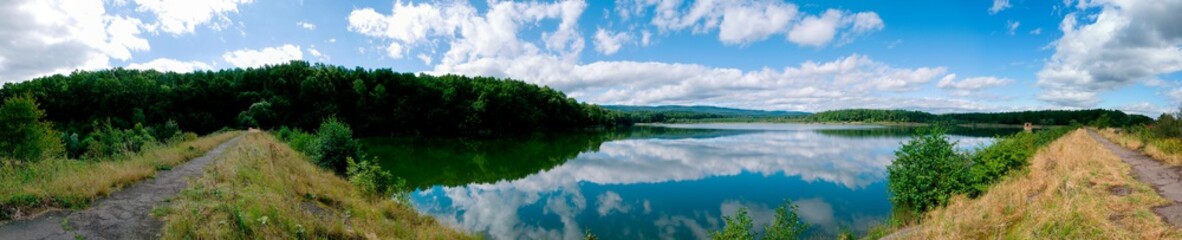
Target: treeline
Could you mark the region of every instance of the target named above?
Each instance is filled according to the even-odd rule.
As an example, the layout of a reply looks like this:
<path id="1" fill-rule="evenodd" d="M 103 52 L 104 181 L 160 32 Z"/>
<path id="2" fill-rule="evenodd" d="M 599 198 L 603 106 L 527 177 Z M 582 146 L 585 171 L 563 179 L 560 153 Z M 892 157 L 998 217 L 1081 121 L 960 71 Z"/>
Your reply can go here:
<path id="1" fill-rule="evenodd" d="M 517 133 L 541 130 L 562 130 L 609 126 L 629 123 L 620 114 L 589 104 L 579 102 L 556 90 L 510 79 L 448 75 L 440 76 L 395 72 L 389 69 L 349 69 L 338 66 L 293 61 L 288 63 L 255 68 L 179 73 L 121 69 L 75 72 L 68 75 L 54 75 L 20 83 L 7 83 L 0 91 L 0 100 L 25 95 L 32 96 L 46 113 L 46 119 L 55 123 L 55 128 L 68 133 L 88 133 L 108 123 L 114 128 L 129 129 L 140 123 L 146 127 L 161 126 L 170 120 L 190 131 L 206 133 L 226 127 L 259 127 L 268 129 L 280 126 L 313 129 L 324 119 L 334 117 L 354 127 L 359 135 L 464 135 Z"/>
<path id="2" fill-rule="evenodd" d="M 897 122 L 971 124 L 1023 124 L 1027 122 L 1038 125 L 1065 125 L 1086 124 L 1105 127 L 1110 126 L 1124 126 L 1151 124 L 1154 120 L 1146 116 L 1134 114 L 1130 115 L 1118 110 L 1093 109 L 1087 110 L 1049 110 L 991 113 L 958 113 L 934 114 L 918 111 L 863 109 L 847 109 L 821 112 L 809 116 L 803 119 L 812 122 Z"/>

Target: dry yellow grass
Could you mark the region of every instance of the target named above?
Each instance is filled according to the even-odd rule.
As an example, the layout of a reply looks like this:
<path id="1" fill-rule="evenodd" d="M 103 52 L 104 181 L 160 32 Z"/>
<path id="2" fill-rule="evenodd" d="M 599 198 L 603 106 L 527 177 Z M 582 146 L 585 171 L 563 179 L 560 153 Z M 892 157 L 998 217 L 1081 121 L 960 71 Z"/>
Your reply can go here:
<path id="1" fill-rule="evenodd" d="M 1132 149 L 1138 150 L 1153 158 L 1168 164 L 1176 166 L 1182 166 L 1182 155 L 1168 153 L 1162 149 L 1160 145 L 1182 146 L 1182 140 L 1176 139 L 1156 139 L 1153 141 L 1158 141 L 1157 144 L 1147 144 L 1142 140 L 1135 137 L 1127 133 L 1118 133 L 1113 129 L 1106 129 L 1098 132 L 1103 136 L 1114 143 Z"/>
<path id="2" fill-rule="evenodd" d="M 1149 186 L 1132 178 L 1130 167 L 1081 130 L 1076 130 L 1039 151 L 1033 159 L 1028 174 L 1013 176 L 994 186 L 984 195 L 976 199 L 958 196 L 946 207 L 931 211 L 913 233 L 901 237 L 911 239 L 1172 239 L 1182 238 L 1182 234 L 1166 224 L 1151 211 L 1151 207 L 1168 203 Z M 1127 187 L 1129 194 L 1124 196 L 1114 195 L 1110 189 L 1118 186 Z"/>
<path id="3" fill-rule="evenodd" d="M 20 218 L 40 208 L 53 207 L 79 208 L 126 185 L 151 177 L 160 169 L 167 169 L 202 155 L 219 144 L 239 134 L 239 132 L 225 132 L 204 137 L 191 141 L 168 145 L 156 145 L 138 153 L 103 161 L 83 161 L 60 158 L 46 159 L 17 167 L 11 166 L 0 168 L 0 219 Z"/>
<path id="4" fill-rule="evenodd" d="M 208 167 L 203 176 L 190 182 L 190 187 L 182 192 L 169 208 L 153 211 L 159 215 L 164 215 L 163 239 L 406 239 L 467 239 L 471 237 L 438 224 L 434 219 L 419 215 L 414 209 L 388 199 L 370 197 L 358 193 L 349 182 L 309 162 L 308 158 L 265 133 L 249 133 L 237 146 L 229 150 Z"/>

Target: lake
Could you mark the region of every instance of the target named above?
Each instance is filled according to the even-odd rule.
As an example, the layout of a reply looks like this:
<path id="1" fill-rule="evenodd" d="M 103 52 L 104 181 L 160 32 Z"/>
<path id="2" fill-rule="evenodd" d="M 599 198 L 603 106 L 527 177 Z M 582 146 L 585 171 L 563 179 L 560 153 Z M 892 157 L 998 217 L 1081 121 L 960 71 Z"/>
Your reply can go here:
<path id="1" fill-rule="evenodd" d="M 492 139 L 467 139 L 382 138 L 364 139 L 367 152 L 382 159 L 383 167 L 408 180 L 408 185 L 417 189 L 411 195 L 411 204 L 422 213 L 433 216 L 444 224 L 495 239 L 582 239 L 586 230 L 603 239 L 703 239 L 723 226 L 722 216 L 731 216 L 738 208 L 747 208 L 758 230 L 773 219 L 774 209 L 787 198 L 799 205 L 799 215 L 812 226 L 808 235 L 831 236 L 844 229 L 862 233 L 885 220 L 892 213 L 886 183 L 886 168 L 894 158 L 894 152 L 915 129 L 909 128 L 856 125 L 777 124 L 727 124 L 684 124 L 639 126 L 628 129 L 589 133 L 539 135 Z M 987 144 L 998 134 L 1012 133 L 1017 130 L 974 130 L 956 129 L 949 136 L 967 150 Z"/>

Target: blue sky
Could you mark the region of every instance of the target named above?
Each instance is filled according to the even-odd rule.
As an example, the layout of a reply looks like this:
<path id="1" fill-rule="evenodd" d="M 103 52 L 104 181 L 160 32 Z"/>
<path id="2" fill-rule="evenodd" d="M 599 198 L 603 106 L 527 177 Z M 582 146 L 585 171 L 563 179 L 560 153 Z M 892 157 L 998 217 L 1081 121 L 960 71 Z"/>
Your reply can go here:
<path id="1" fill-rule="evenodd" d="M 663 0 L 579 1 L 324 1 L 224 0 L 202 1 L 160 0 L 17 0 L 0 4 L 0 61 L 0 82 L 14 82 L 69 71 L 122 67 L 184 72 L 196 70 L 262 66 L 297 59 L 351 67 L 380 68 L 435 74 L 450 73 L 507 77 L 550 86 L 582 101 L 603 104 L 697 104 L 760 109 L 815 111 L 845 108 L 896 108 L 943 112 L 1002 111 L 1037 109 L 1109 108 L 1154 116 L 1177 107 L 1182 100 L 1182 51 L 1181 0 L 1155 1 L 1110 0 L 1056 1 L 1004 0 L 968 1 L 787 1 L 759 0 L 699 1 Z"/>

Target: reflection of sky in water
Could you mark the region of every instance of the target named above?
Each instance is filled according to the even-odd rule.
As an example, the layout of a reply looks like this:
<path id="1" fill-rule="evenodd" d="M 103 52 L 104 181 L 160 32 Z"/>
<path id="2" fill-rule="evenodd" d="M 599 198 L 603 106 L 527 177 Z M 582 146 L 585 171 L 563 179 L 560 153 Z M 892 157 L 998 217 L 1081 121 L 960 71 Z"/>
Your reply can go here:
<path id="1" fill-rule="evenodd" d="M 411 200 L 420 211 L 435 216 L 443 223 L 469 231 L 486 234 L 495 239 L 581 239 L 585 228 L 605 239 L 668 239 L 707 238 L 707 231 L 722 228 L 721 215 L 731 214 L 740 207 L 748 208 L 758 229 L 771 221 L 774 208 L 784 199 L 791 199 L 799 205 L 802 218 L 822 234 L 833 234 L 843 226 L 862 232 L 886 217 L 890 211 L 885 181 L 886 167 L 894 157 L 893 152 L 906 137 L 844 138 L 821 135 L 811 131 L 766 131 L 703 139 L 631 139 L 604 143 L 597 152 L 584 153 L 560 166 L 515 180 L 455 187 L 436 187 L 417 192 Z M 952 137 L 965 149 L 988 143 L 988 138 Z M 776 130 L 792 130 L 777 126 Z"/>

